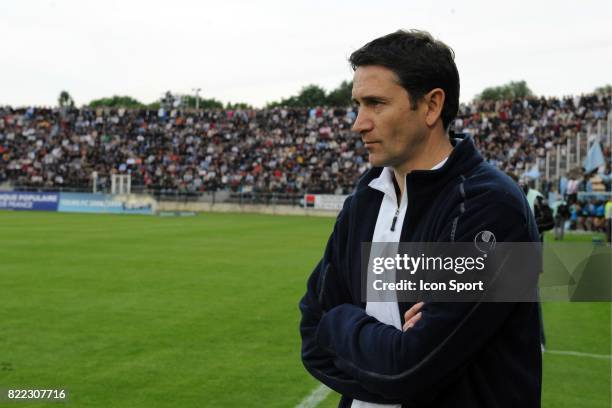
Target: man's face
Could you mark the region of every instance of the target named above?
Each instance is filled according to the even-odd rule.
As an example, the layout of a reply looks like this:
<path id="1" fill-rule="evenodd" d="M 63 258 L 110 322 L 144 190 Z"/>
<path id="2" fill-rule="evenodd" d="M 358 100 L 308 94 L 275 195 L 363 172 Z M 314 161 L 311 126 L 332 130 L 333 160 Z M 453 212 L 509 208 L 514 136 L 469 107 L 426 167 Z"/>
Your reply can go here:
<path id="1" fill-rule="evenodd" d="M 353 131 L 360 133 L 362 138 L 369 153 L 369 162 L 374 166 L 378 167 L 389 166 L 401 171 L 404 166 L 418 153 L 428 134 L 428 129 L 425 121 L 426 105 L 421 102 L 416 110 L 412 110 L 409 96 L 406 90 L 401 86 L 395 73 L 383 66 L 362 66 L 355 70 L 353 82 L 352 97 L 359 107 L 359 113 L 352 127 Z"/>

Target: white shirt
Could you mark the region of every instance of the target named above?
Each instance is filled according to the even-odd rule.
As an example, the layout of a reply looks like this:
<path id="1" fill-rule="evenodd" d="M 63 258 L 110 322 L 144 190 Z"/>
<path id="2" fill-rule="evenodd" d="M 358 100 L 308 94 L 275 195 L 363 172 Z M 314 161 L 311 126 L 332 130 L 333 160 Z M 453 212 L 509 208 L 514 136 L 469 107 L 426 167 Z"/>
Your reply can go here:
<path id="1" fill-rule="evenodd" d="M 408 204 L 407 190 L 404 186 L 394 231 L 391 228 L 398 206 L 397 196 L 393 182 L 394 172 L 392 168 L 385 167 L 378 178 L 374 179 L 369 183 L 369 187 L 381 191 L 384 195 L 379 211 L 372 240 L 372 242 L 390 242 L 399 243 Z M 383 323 L 394 326 L 401 331 L 401 320 L 397 301 L 381 301 L 377 302 L 367 302 L 365 312 Z M 401 404 L 379 404 L 366 402 L 354 399 L 350 408 L 401 408 Z M 386 254 L 370 253 L 370 265 L 372 265 L 372 258 L 379 256 L 394 256 L 394 254 Z M 397 252 L 397 245 L 386 245 L 384 250 Z M 448 158 L 447 157 L 433 167 L 431 171 L 442 167 Z M 368 271 L 368 278 L 374 275 Z M 372 247 L 376 249 L 380 247 Z"/>

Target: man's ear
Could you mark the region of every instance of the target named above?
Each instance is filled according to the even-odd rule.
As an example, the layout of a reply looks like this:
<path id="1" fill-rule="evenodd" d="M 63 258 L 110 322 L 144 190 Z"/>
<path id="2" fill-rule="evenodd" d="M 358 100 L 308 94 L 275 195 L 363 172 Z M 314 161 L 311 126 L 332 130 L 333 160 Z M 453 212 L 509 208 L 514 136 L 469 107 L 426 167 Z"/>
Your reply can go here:
<path id="1" fill-rule="evenodd" d="M 423 100 L 427 108 L 425 120 L 426 120 L 426 123 L 429 127 L 433 127 L 439 118 L 441 118 L 441 114 L 444 104 L 445 99 L 445 95 L 444 91 L 440 88 L 435 88 L 424 96 Z"/>

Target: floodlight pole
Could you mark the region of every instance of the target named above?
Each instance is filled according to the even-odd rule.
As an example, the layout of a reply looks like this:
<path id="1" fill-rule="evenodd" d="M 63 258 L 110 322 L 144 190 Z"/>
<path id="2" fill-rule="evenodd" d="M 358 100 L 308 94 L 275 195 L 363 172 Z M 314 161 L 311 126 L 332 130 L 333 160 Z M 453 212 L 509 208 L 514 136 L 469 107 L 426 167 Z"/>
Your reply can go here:
<path id="1" fill-rule="evenodd" d="M 555 165 L 556 169 L 556 181 L 558 182 L 560 179 L 560 167 L 561 151 L 561 147 L 558 143 L 556 146 L 556 161 Z"/>
<path id="2" fill-rule="evenodd" d="M 578 131 L 576 135 L 576 167 L 580 167 L 581 162 L 580 159 L 581 150 L 580 146 L 581 142 L 581 131 Z"/>
<path id="3" fill-rule="evenodd" d="M 92 174 L 92 181 L 93 187 L 92 191 L 94 194 L 97 193 L 97 189 L 98 175 L 97 171 L 93 171 Z"/>
<path id="4" fill-rule="evenodd" d="M 569 174 L 570 169 L 571 149 L 571 142 L 570 137 L 567 137 L 567 139 L 566 144 L 567 142 L 566 151 L 565 163 L 566 165 L 566 175 Z"/>
<path id="5" fill-rule="evenodd" d="M 192 88 L 192 92 L 193 90 L 195 94 L 196 104 L 196 110 L 199 110 L 199 93 L 201 92 L 201 88 Z"/>
<path id="6" fill-rule="evenodd" d="M 608 112 L 607 119 L 607 136 L 608 146 L 610 153 L 610 158 L 612 162 L 612 110 Z"/>

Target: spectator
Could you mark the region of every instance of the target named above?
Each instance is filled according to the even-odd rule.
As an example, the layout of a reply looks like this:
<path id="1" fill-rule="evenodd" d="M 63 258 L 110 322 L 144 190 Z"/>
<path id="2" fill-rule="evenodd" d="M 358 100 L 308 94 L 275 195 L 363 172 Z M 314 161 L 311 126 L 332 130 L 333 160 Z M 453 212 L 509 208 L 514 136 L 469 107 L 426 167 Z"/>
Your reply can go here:
<path id="1" fill-rule="evenodd" d="M 220 190 L 273 193 L 349 193 L 356 180 L 367 168 L 367 153 L 360 139 L 349 130 L 355 116 L 354 108 L 290 108 L 190 111 L 169 107 L 160 110 L 92 109 L 0 108 L 0 181 L 28 188 L 90 188 L 91 174 L 96 170 L 100 187 L 109 187 L 111 174 L 131 174 L 133 188 L 141 187 L 154 192 L 191 193 Z M 602 120 L 612 108 L 611 95 L 591 94 L 564 98 L 528 98 L 500 101 L 476 101 L 461 106 L 453 126 L 455 131 L 471 134 L 486 160 L 504 171 L 522 174 L 559 145 L 565 146 L 567 139 Z M 590 181 L 573 172 L 567 183 L 568 205 L 576 201 L 578 192 L 585 191 Z M 606 168 L 600 176 L 606 191 L 610 191 L 610 147 L 605 147 Z"/>
<path id="2" fill-rule="evenodd" d="M 564 236 L 565 226 L 566 221 L 570 218 L 570 213 L 567 205 L 564 201 L 557 206 L 556 212 L 554 218 L 554 236 L 555 240 L 563 240 Z"/>

